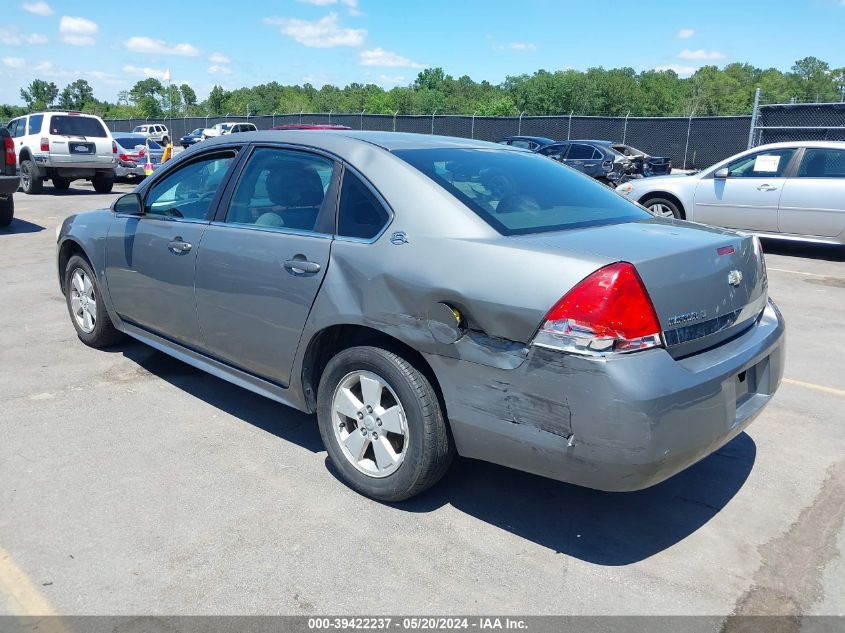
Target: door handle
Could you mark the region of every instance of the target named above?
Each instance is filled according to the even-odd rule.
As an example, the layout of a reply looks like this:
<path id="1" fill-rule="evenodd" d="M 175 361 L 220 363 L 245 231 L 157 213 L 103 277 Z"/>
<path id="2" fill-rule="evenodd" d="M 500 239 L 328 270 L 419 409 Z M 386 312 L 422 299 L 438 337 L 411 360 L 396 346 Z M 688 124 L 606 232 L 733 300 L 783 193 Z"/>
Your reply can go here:
<path id="1" fill-rule="evenodd" d="M 775 186 L 771 186 L 767 184 L 763 184 L 759 186 L 758 185 L 757 190 L 762 191 L 773 191 L 777 189 L 777 187 Z"/>
<path id="2" fill-rule="evenodd" d="M 172 240 L 168 244 L 168 250 L 177 255 L 184 254 L 188 252 L 192 249 L 192 245 L 189 243 L 182 240 L 182 238 L 177 236 Z"/>
<path id="3" fill-rule="evenodd" d="M 283 265 L 287 271 L 295 275 L 315 274 L 321 270 L 321 267 L 319 263 L 306 260 L 304 255 L 299 254 L 290 259 L 285 261 Z"/>

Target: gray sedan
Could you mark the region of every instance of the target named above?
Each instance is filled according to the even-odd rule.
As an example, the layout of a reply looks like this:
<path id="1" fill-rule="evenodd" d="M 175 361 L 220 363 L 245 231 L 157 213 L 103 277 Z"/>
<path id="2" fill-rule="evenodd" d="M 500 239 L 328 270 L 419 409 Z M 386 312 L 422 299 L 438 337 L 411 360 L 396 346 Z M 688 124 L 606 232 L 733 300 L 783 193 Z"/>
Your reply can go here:
<path id="1" fill-rule="evenodd" d="M 716 450 L 742 431 L 761 411 L 777 389 L 783 372 L 784 322 L 768 295 L 763 256 L 757 238 L 653 216 L 585 175 L 530 152 L 482 142 L 444 137 L 351 131 L 260 132 L 220 137 L 187 150 L 109 208 L 68 217 L 58 234 L 58 276 L 78 338 L 92 347 L 106 347 L 127 335 L 239 386 L 316 416 L 325 447 L 340 476 L 354 489 L 375 499 L 397 501 L 421 492 L 441 478 L 456 453 L 603 490 L 635 490 L 660 482 Z"/>
<path id="2" fill-rule="evenodd" d="M 834 244 L 845 244 L 845 142 L 804 141 L 763 145 L 741 153 L 693 175 L 658 177 L 628 182 L 615 189 L 639 202 L 656 214 L 747 231 L 766 237 Z"/>

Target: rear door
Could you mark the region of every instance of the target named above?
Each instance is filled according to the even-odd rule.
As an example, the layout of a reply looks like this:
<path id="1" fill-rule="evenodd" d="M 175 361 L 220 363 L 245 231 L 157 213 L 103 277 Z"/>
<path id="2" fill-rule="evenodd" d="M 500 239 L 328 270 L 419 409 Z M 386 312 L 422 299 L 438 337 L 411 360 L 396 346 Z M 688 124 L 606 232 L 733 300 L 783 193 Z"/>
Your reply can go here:
<path id="1" fill-rule="evenodd" d="M 594 160 L 595 150 L 592 146 L 580 143 L 572 143 L 564 160 L 565 164 L 577 170 L 590 175 L 594 175 L 595 167 L 601 160 Z"/>
<path id="2" fill-rule="evenodd" d="M 109 230 L 106 247 L 106 278 L 114 308 L 122 319 L 188 347 L 201 348 L 203 341 L 198 328 L 194 290 L 194 275 L 199 247 L 236 158 L 236 148 L 223 148 L 199 155 L 153 182 L 143 193 L 145 216 L 117 215 Z"/>
<path id="3" fill-rule="evenodd" d="M 336 205 L 338 168 L 331 158 L 315 153 L 276 147 L 255 147 L 238 178 L 229 188 L 228 201 L 204 235 L 196 266 L 196 307 L 205 347 L 211 355 L 252 374 L 281 385 L 288 385 L 293 361 L 303 328 L 328 266 Z"/>
<path id="4" fill-rule="evenodd" d="M 698 222 L 732 228 L 773 232 L 778 232 L 778 209 L 787 174 L 797 150 L 792 148 L 765 150 L 742 157 L 727 165 L 728 178 L 715 178 L 711 174 L 700 179 L 696 187 L 693 218 Z"/>
<path id="5" fill-rule="evenodd" d="M 780 200 L 778 215 L 779 230 L 784 233 L 813 236 L 834 237 L 845 231 L 845 150 L 826 148 L 805 148 L 795 175 L 786 180 Z"/>

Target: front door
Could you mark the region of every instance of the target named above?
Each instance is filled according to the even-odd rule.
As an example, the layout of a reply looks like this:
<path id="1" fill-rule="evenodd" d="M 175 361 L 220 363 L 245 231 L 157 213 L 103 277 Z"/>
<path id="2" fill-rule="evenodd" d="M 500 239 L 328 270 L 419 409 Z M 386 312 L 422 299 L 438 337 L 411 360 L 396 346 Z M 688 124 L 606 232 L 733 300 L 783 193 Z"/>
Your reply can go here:
<path id="1" fill-rule="evenodd" d="M 228 207 L 207 230 L 198 253 L 196 279 L 197 315 L 208 353 L 238 368 L 286 387 L 303 328 L 328 266 L 337 196 L 330 193 L 336 180 L 334 161 L 320 155 L 282 148 L 258 147 L 250 155 L 232 193 Z"/>
<path id="2" fill-rule="evenodd" d="M 786 181 L 785 175 L 796 150 L 792 148 L 763 151 L 745 156 L 727 165 L 727 178 L 714 178 L 711 174 L 700 179 L 695 192 L 694 221 L 730 228 L 778 232 L 778 210 L 780 198 Z"/>
<path id="3" fill-rule="evenodd" d="M 201 156 L 164 177 L 153 185 L 144 196 L 145 215 L 140 216 L 118 215 L 110 228 L 106 245 L 106 277 L 113 306 L 120 317 L 128 322 L 190 347 L 200 347 L 202 343 L 197 323 L 194 293 L 194 276 L 197 253 L 218 196 L 235 156 L 234 150 L 224 150 Z"/>

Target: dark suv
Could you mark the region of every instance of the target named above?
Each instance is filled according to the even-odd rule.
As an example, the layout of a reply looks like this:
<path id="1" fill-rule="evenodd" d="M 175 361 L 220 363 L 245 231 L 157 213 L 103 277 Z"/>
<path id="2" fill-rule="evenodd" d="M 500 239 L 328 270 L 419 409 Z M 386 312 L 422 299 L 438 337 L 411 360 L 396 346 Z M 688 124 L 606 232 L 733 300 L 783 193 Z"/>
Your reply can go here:
<path id="1" fill-rule="evenodd" d="M 16 173 L 16 157 L 13 139 L 6 127 L 0 127 L 0 139 L 3 149 L 3 156 L 0 160 L 0 227 L 8 226 L 12 221 L 14 214 L 14 207 L 13 194 L 18 189 L 20 180 Z"/>

